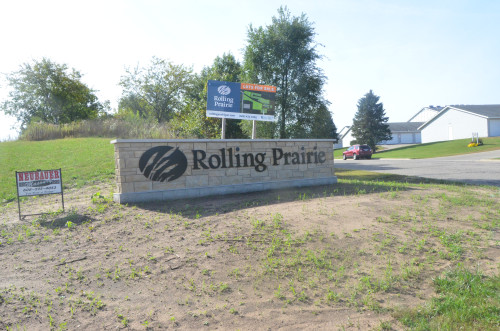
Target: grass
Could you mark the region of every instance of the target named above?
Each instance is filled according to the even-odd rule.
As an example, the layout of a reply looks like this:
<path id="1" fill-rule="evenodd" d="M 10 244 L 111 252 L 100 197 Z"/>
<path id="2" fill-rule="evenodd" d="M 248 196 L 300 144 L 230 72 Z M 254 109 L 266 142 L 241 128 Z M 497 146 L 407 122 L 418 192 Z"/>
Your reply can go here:
<path id="1" fill-rule="evenodd" d="M 87 184 L 111 179 L 114 175 L 114 150 L 109 138 L 77 138 L 34 142 L 20 141 L 0 142 L 0 160 L 2 160 L 2 167 L 0 167 L 0 201 L 10 201 L 16 198 L 16 184 L 15 171 L 28 171 L 40 169 L 62 169 L 63 182 L 64 188 L 75 187 L 81 187 Z"/>
<path id="2" fill-rule="evenodd" d="M 374 154 L 372 158 L 403 158 L 416 159 L 429 158 L 441 156 L 449 156 L 482 152 L 500 149 L 500 137 L 493 137 L 489 138 L 482 138 L 483 142 L 483 145 L 475 147 L 467 147 L 467 145 L 470 141 L 470 139 L 464 139 L 449 141 L 413 145 L 384 151 L 380 151 Z M 346 148 L 335 150 L 334 155 L 336 159 L 342 158 L 342 152 L 346 150 Z"/>
<path id="3" fill-rule="evenodd" d="M 458 267 L 435 279 L 434 284 L 436 291 L 439 295 L 424 306 L 399 312 L 396 315 L 406 327 L 416 330 L 496 330 L 500 329 L 500 275 L 487 277 L 476 271 L 472 271 Z"/>

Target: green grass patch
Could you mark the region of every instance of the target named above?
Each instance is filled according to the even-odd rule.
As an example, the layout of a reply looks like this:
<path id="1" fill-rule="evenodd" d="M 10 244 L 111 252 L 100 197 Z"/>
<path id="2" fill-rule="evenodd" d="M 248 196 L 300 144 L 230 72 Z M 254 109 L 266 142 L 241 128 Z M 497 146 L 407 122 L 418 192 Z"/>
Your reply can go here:
<path id="1" fill-rule="evenodd" d="M 30 171 L 40 169 L 62 169 L 63 183 L 64 187 L 81 187 L 87 184 L 111 179 L 114 174 L 114 149 L 109 138 L 75 138 L 33 142 L 29 141 L 0 142 L 0 160 L 2 160 L 2 167 L 0 167 L 0 201 L 7 201 L 17 198 L 15 171 Z"/>
<path id="2" fill-rule="evenodd" d="M 416 159 L 458 155 L 476 153 L 500 149 L 500 137 L 493 137 L 491 138 L 482 138 L 483 142 L 483 145 L 475 147 L 467 147 L 467 146 L 471 139 L 463 139 L 450 141 L 419 144 L 378 152 L 373 155 L 373 158 L 403 158 Z M 335 150 L 334 155 L 336 159 L 342 159 L 342 152 L 346 150 L 346 148 Z"/>
<path id="3" fill-rule="evenodd" d="M 405 326 L 417 330 L 498 330 L 500 326 L 500 275 L 487 277 L 478 272 L 473 272 L 459 267 L 434 280 L 434 285 L 439 296 L 433 299 L 427 304 L 419 308 L 401 312 L 395 315 Z"/>
<path id="4" fill-rule="evenodd" d="M 387 183 L 390 185 L 393 183 L 401 183 L 424 184 L 436 184 L 449 183 L 441 180 L 418 177 L 373 172 L 361 170 L 355 170 L 340 168 L 335 168 L 335 174 L 338 178 L 340 182 L 351 181 L 360 181 L 368 185 L 371 185 Z M 454 183 L 454 185 L 461 186 L 466 184 L 458 183 Z"/>

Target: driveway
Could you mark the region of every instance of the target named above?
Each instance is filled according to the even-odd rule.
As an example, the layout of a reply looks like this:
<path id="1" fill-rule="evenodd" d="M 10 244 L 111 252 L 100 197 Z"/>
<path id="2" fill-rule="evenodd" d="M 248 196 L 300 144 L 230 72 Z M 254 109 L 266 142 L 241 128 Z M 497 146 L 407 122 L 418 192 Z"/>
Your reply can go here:
<path id="1" fill-rule="evenodd" d="M 345 161 L 341 160 L 335 159 L 335 167 L 356 170 L 362 170 L 385 173 L 422 177 L 443 180 L 459 181 L 471 184 L 484 185 L 492 185 L 500 187 L 500 150 L 493 151 L 454 156 L 425 159 L 376 159 L 376 154 L 374 155 L 375 159 L 367 160 L 355 160 L 349 159 Z"/>

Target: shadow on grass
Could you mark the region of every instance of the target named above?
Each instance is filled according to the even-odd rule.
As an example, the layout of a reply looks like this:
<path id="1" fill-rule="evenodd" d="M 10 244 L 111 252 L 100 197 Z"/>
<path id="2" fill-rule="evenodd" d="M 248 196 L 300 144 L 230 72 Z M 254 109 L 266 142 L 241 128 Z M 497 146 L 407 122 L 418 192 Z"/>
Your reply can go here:
<path id="1" fill-rule="evenodd" d="M 161 213 L 180 214 L 184 217 L 193 219 L 236 211 L 259 206 L 268 206 L 282 203 L 306 201 L 314 199 L 327 198 L 338 196 L 356 196 L 368 194 L 377 194 L 398 191 L 404 191 L 413 190 L 412 184 L 451 183 L 436 180 L 413 177 L 377 173 L 361 171 L 343 170 L 337 171 L 338 183 L 331 185 L 326 185 L 247 193 L 227 195 L 222 197 L 215 196 L 192 199 L 182 199 L 178 200 L 128 204 L 130 206 Z"/>

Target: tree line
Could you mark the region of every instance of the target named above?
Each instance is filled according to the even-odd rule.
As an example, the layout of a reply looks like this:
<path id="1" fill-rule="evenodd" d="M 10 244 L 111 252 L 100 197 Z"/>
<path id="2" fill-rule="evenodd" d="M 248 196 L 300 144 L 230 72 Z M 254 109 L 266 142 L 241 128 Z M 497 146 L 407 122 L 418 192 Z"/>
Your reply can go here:
<path id="1" fill-rule="evenodd" d="M 247 44 L 244 50 L 243 64 L 239 62 L 230 52 L 216 57 L 211 65 L 203 68 L 199 73 L 193 72 L 192 68 L 153 56 L 149 64 L 126 69 L 119 81 L 122 91 L 117 110 L 112 115 L 109 101 L 100 102 L 95 92 L 82 82 L 80 73 L 64 64 L 58 64 L 46 58 L 21 65 L 19 70 L 6 75 L 10 91 L 7 99 L 0 103 L 0 110 L 17 118 L 22 132 L 35 123 L 49 123 L 58 125 L 83 120 L 109 117 L 147 120 L 157 123 L 167 123 L 177 137 L 202 138 L 219 138 L 221 133 L 221 119 L 206 117 L 207 80 L 253 83 L 276 86 L 276 122 L 259 122 L 257 126 L 257 137 L 264 138 L 337 138 L 337 130 L 329 110 L 330 102 L 324 98 L 324 87 L 327 79 L 317 62 L 324 57 L 318 52 L 319 45 L 315 40 L 315 30 L 305 14 L 294 17 L 286 7 L 281 7 L 269 26 L 255 28 L 250 24 L 247 31 Z M 250 138 L 252 129 L 252 122 L 243 120 L 226 120 L 226 138 Z"/>
<path id="2" fill-rule="evenodd" d="M 281 7 L 269 26 L 255 28 L 250 25 L 248 29 L 248 42 L 244 51 L 244 59 L 242 64 L 229 52 L 215 58 L 211 65 L 196 73 L 189 67 L 154 56 L 147 65 L 126 69 L 119 81 L 122 91 L 117 110 L 112 114 L 108 101 L 101 102 L 94 91 L 82 82 L 80 72 L 63 64 L 56 63 L 47 58 L 22 64 L 19 70 L 6 75 L 6 79 L 10 88 L 8 98 L 0 104 L 0 108 L 5 114 L 17 117 L 22 132 L 31 124 L 39 122 L 57 124 L 109 116 L 146 118 L 159 123 L 168 123 L 180 137 L 220 138 L 221 119 L 206 117 L 207 80 L 213 80 L 251 83 L 277 86 L 276 101 L 277 122 L 258 122 L 258 138 L 336 138 L 336 128 L 328 108 L 329 103 L 324 97 L 324 86 L 326 79 L 316 62 L 323 57 L 318 53 L 313 25 L 304 14 L 293 17 L 286 7 Z M 248 138 L 251 133 L 251 124 L 241 120 L 226 120 L 226 138 Z"/>

